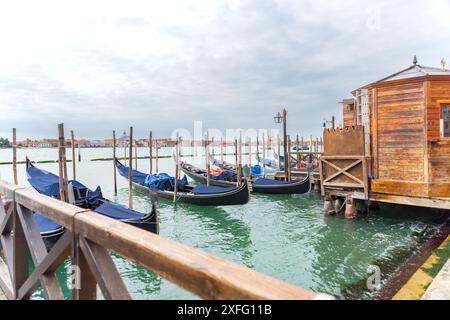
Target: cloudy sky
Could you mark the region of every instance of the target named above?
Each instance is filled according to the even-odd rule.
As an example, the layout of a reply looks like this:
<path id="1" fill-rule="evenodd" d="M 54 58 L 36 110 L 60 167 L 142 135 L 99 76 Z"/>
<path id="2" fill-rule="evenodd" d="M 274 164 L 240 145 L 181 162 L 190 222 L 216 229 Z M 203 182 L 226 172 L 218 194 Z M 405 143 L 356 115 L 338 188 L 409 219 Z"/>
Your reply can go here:
<path id="1" fill-rule="evenodd" d="M 78 137 L 101 138 L 110 136 L 113 129 L 121 131 L 133 124 L 138 135 L 145 136 L 150 128 L 159 136 L 171 135 L 172 129 L 182 127 L 192 130 L 194 120 L 203 120 L 203 126 L 211 128 L 272 128 L 274 114 L 285 105 L 289 111 L 289 132 L 307 135 L 320 133 L 323 118 L 336 114 L 341 118 L 338 100 L 348 96 L 351 90 L 409 66 L 415 53 L 422 65 L 438 66 L 444 56 L 450 64 L 450 2 L 445 0 L 415 1 L 302 1 L 298 0 L 218 1 L 72 1 L 15 1 L 0 3 L 0 135 L 9 136 L 11 127 L 17 127 L 19 138 L 36 138 L 57 136 L 57 122 L 64 122 L 67 129 L 73 129 Z"/>

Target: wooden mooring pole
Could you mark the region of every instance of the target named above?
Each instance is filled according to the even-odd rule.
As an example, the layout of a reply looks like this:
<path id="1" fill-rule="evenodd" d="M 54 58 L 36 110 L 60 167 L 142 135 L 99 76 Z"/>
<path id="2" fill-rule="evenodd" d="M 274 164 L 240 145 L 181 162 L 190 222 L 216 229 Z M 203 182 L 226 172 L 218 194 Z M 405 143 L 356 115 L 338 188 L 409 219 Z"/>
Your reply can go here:
<path id="1" fill-rule="evenodd" d="M 72 130 L 70 131 L 71 139 L 71 144 L 72 162 L 72 174 L 73 180 L 76 180 L 76 169 L 75 152 L 75 146 L 74 131 Z"/>
<path id="2" fill-rule="evenodd" d="M 174 205 L 176 205 L 178 189 L 179 169 L 179 134 L 177 131 L 176 135 L 175 150 L 175 163 L 176 161 L 175 169 L 174 186 L 174 190 L 173 201 Z"/>
<path id="3" fill-rule="evenodd" d="M 59 167 L 59 184 L 60 200 L 65 202 L 66 200 L 66 186 L 67 186 L 66 182 L 67 182 L 66 178 L 67 170 L 65 167 L 65 146 L 64 129 L 64 125 L 65 124 L 62 123 L 58 124 L 58 133 L 59 149 L 58 147 L 59 155 L 58 163 Z"/>
<path id="4" fill-rule="evenodd" d="M 81 162 L 81 153 L 80 149 L 80 145 L 79 141 L 77 145 L 78 153 L 78 162 Z"/>
<path id="5" fill-rule="evenodd" d="M 262 155 L 263 161 L 263 176 L 265 179 L 266 175 L 266 152 L 265 139 L 265 135 L 263 131 L 262 136 L 262 147 L 263 157 Z"/>
<path id="6" fill-rule="evenodd" d="M 250 172 L 251 172 L 252 164 L 252 140 L 251 135 L 248 140 L 248 164 L 250 168 Z"/>
<path id="7" fill-rule="evenodd" d="M 128 176 L 129 180 L 129 208 L 131 209 L 133 208 L 132 189 L 133 191 L 132 177 L 132 173 L 133 167 L 132 169 L 133 164 L 132 160 L 133 142 L 133 127 L 130 127 L 129 138 L 130 143 L 129 144 L 129 172 Z"/>
<path id="8" fill-rule="evenodd" d="M 257 134 L 256 139 L 256 155 L 258 163 L 259 163 L 259 137 Z"/>
<path id="9" fill-rule="evenodd" d="M 158 152 L 159 154 L 158 145 L 158 140 L 155 140 L 155 169 L 156 173 L 159 173 L 159 163 Z"/>
<path id="10" fill-rule="evenodd" d="M 206 170 L 207 186 L 210 186 L 210 170 L 209 151 L 209 139 L 208 132 L 206 132 L 205 135 L 205 158 Z"/>
<path id="11" fill-rule="evenodd" d="M 138 155 L 137 146 L 137 142 L 138 141 L 134 140 L 134 144 L 135 156 L 135 170 L 139 169 L 138 168 Z"/>
<path id="12" fill-rule="evenodd" d="M 116 197 L 117 193 L 117 184 L 116 167 L 116 137 L 115 130 L 113 130 L 113 170 L 114 188 L 114 194 Z"/>
<path id="13" fill-rule="evenodd" d="M 224 153 L 223 155 L 224 151 L 223 144 L 223 139 L 221 136 L 220 145 L 221 161 L 222 165 L 224 160 Z"/>
<path id="14" fill-rule="evenodd" d="M 16 128 L 13 128 L 12 131 L 13 139 L 12 143 L 13 151 L 13 174 L 14 184 L 18 185 L 17 166 L 17 154 L 16 143 L 17 145 L 16 136 Z"/>
<path id="15" fill-rule="evenodd" d="M 238 145 L 238 166 L 237 168 L 238 182 L 239 187 L 242 183 L 242 130 L 240 133 Z"/>
<path id="16" fill-rule="evenodd" d="M 153 169 L 153 144 L 152 131 L 150 131 L 149 136 L 149 174 L 152 175 Z"/>
<path id="17" fill-rule="evenodd" d="M 291 162 L 291 140 L 290 135 L 287 135 L 287 158 L 285 158 L 285 167 L 287 164 L 288 168 L 288 171 L 287 169 L 288 175 L 286 180 L 289 181 L 291 181 L 291 170 L 292 170 L 290 162 Z"/>

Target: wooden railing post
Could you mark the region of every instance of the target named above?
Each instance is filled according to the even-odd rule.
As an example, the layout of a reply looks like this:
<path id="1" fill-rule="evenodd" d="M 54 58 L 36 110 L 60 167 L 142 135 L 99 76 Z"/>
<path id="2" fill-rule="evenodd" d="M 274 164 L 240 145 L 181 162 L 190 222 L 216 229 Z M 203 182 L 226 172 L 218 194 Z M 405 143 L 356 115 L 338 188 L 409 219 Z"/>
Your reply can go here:
<path id="1" fill-rule="evenodd" d="M 17 299 L 19 290 L 26 280 L 29 274 L 28 249 L 25 236 L 24 231 L 20 222 L 15 202 L 14 201 L 10 204 L 13 206 L 13 232 L 14 236 L 12 236 L 12 253 L 13 259 L 12 278 L 12 282 L 14 293 L 15 300 Z"/>
<path id="2" fill-rule="evenodd" d="M 72 274 L 72 300 L 95 300 L 97 297 L 97 284 L 94 276 L 90 269 L 87 261 L 81 249 L 80 244 L 79 237 L 75 235 L 73 239 L 71 261 L 72 259 L 72 266 L 71 270 Z"/>

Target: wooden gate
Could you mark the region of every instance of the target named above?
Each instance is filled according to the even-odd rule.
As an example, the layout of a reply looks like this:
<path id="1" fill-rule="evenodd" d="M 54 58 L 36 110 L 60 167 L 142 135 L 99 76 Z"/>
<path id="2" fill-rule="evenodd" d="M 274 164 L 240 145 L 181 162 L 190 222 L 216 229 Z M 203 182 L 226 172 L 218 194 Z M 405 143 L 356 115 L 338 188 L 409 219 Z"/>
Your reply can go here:
<path id="1" fill-rule="evenodd" d="M 322 195 L 334 195 L 345 196 L 352 193 L 362 193 L 364 199 L 368 199 L 369 188 L 368 179 L 368 159 L 365 155 L 364 130 L 364 126 L 358 126 L 354 127 L 350 127 L 334 129 L 326 129 L 324 132 L 324 153 L 320 160 L 320 169 L 321 187 Z"/>

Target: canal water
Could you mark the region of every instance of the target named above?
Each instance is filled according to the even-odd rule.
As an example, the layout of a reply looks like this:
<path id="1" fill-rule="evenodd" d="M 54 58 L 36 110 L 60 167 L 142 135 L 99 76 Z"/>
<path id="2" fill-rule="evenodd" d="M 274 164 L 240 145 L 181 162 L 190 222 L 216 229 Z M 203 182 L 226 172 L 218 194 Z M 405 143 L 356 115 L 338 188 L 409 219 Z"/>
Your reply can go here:
<path id="1" fill-rule="evenodd" d="M 161 235 L 223 258 L 228 259 L 271 276 L 314 291 L 326 293 L 342 298 L 370 298 L 373 292 L 367 288 L 366 281 L 379 268 L 381 280 L 385 281 L 397 267 L 416 251 L 433 233 L 438 227 L 438 213 L 411 207 L 386 206 L 363 217 L 348 222 L 341 215 L 328 217 L 323 216 L 323 201 L 319 194 L 312 192 L 304 195 L 264 195 L 252 194 L 250 202 L 246 205 L 225 207 L 202 207 L 180 204 L 175 208 L 170 202 L 161 200 L 159 204 L 161 221 L 160 230 Z M 127 181 L 118 175 L 118 196 L 113 196 L 113 161 L 88 161 L 92 159 L 112 157 L 112 148 L 81 149 L 82 162 L 77 162 L 77 179 L 92 189 L 100 185 L 105 197 L 126 205 L 128 201 Z M 117 266 L 134 299 L 197 299 L 193 295 L 136 265 L 118 256 L 113 254 Z M 57 159 L 57 149 L 18 149 L 18 160 L 24 160 L 25 154 L 35 161 Z M 151 210 L 150 198 L 147 193 L 134 190 L 134 208 L 141 211 Z M 68 261 L 57 271 L 65 293 L 69 297 L 67 274 Z M 173 174 L 174 167 L 172 159 L 159 159 L 159 171 Z M 12 182 L 12 165 L 0 165 L 0 178 Z M 192 151 L 188 147 L 183 154 L 196 154 L 200 157 L 183 159 L 202 165 L 201 150 Z M 19 164 L 18 169 L 19 184 L 29 186 L 26 178 L 25 165 Z M 12 149 L 0 149 L 0 162 L 12 160 Z M 57 163 L 44 163 L 36 165 L 54 173 L 58 172 Z M 138 170 L 148 172 L 149 159 L 138 160 Z M 138 148 L 138 156 L 148 156 L 148 148 Z M 162 148 L 159 153 L 167 155 L 172 154 L 172 148 Z M 37 299 L 45 298 L 40 290 L 33 297 Z M 68 162 L 68 171 L 71 178 L 71 164 Z M 117 156 L 123 156 L 124 150 L 120 149 Z M 224 158 L 233 163 L 233 156 Z M 71 158 L 69 148 L 66 157 Z"/>

